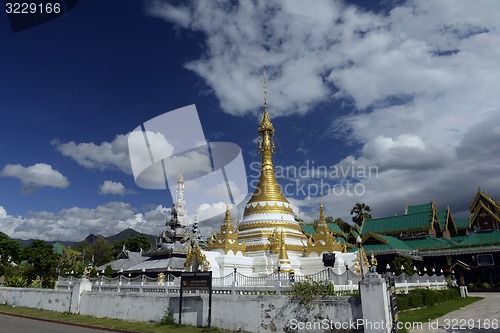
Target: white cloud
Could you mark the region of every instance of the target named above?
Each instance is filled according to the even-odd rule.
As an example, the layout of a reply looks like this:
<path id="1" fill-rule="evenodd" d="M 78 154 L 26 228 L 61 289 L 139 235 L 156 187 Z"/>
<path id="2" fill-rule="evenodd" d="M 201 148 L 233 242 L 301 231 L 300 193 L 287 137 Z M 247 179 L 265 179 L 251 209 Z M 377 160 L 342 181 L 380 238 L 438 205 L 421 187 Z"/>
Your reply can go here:
<path id="1" fill-rule="evenodd" d="M 187 63 L 186 67 L 202 77 L 217 97 L 224 112 L 239 115 L 255 112 L 262 105 L 262 64 L 268 64 L 268 102 L 273 115 L 311 112 L 317 103 L 338 100 L 342 102 L 344 112 L 351 107 L 351 111 L 331 125 L 335 136 L 362 148 L 350 154 L 338 164 L 355 161 L 357 165 L 375 165 L 380 169 L 379 176 L 360 180 L 366 191 L 362 196 L 351 196 L 346 193 L 332 197 L 333 213 L 349 218 L 346 214 L 356 201 L 364 201 L 374 207 L 374 214 L 392 214 L 402 211 L 405 203 L 429 202 L 433 198 L 442 209 L 448 204 L 463 213 L 479 184 L 493 196 L 500 197 L 498 176 L 500 169 L 499 150 L 500 96 L 498 90 L 500 59 L 500 13 L 496 2 L 410 1 L 396 5 L 385 13 L 366 12 L 355 6 L 338 2 L 316 1 L 265 1 L 243 2 L 225 6 L 209 1 L 196 1 L 177 6 L 162 6 L 160 0 L 150 4 L 149 13 L 177 25 L 177 29 L 201 32 L 204 36 L 204 54 L 198 59 Z M 315 199 L 300 204 L 317 210 Z"/>
<path id="2" fill-rule="evenodd" d="M 25 239 L 31 238 L 36 239 L 53 240 L 57 239 L 73 241 L 81 241 L 90 233 L 106 236 L 111 236 L 127 228 L 132 228 L 140 232 L 156 235 L 165 229 L 165 220 L 169 214 L 170 210 L 160 205 L 144 212 L 140 212 L 130 204 L 122 202 L 111 202 L 92 208 L 73 207 L 55 212 L 38 211 L 29 212 L 27 216 L 12 216 L 0 205 L 0 231 L 6 233 L 11 237 Z"/>
<path id="3" fill-rule="evenodd" d="M 10 164 L 5 165 L 0 175 L 3 177 L 11 177 L 18 178 L 23 184 L 22 192 L 31 192 L 42 187 L 46 187 L 67 188 L 70 184 L 67 178 L 58 171 L 53 169 L 52 166 L 44 163 L 38 163 L 31 166 L 27 167 L 18 164 L 14 165 Z"/>
<path id="4" fill-rule="evenodd" d="M 8 216 L 7 213 L 6 209 L 2 206 L 0 206 L 0 218 L 6 218 Z"/>
<path id="5" fill-rule="evenodd" d="M 86 143 L 76 143 L 72 141 L 65 143 L 63 143 L 58 140 L 53 140 L 52 143 L 61 154 L 71 158 L 77 162 L 80 165 L 90 169 L 98 169 L 102 171 L 109 169 L 116 169 L 128 174 L 131 174 L 131 169 L 128 150 L 127 135 L 117 135 L 112 142 L 103 142 L 97 146 L 94 142 Z"/>
<path id="6" fill-rule="evenodd" d="M 100 195 L 105 195 L 109 194 L 114 195 L 119 195 L 123 196 L 125 193 L 125 188 L 123 184 L 119 182 L 117 182 L 106 180 L 100 185 L 99 192 Z"/>

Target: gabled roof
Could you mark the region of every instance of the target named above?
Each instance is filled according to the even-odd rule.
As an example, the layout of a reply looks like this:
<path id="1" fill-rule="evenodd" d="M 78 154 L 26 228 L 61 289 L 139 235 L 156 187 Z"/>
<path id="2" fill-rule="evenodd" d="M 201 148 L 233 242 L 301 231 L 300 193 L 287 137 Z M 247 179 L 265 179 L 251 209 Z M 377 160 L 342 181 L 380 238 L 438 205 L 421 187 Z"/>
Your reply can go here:
<path id="1" fill-rule="evenodd" d="M 370 233 L 365 235 L 362 243 L 362 247 L 367 254 L 371 252 L 380 254 L 382 253 L 386 253 L 409 252 L 414 250 L 403 241 L 391 236 L 384 235 L 378 234 Z M 350 251 L 355 251 L 355 248 Z"/>
<path id="2" fill-rule="evenodd" d="M 500 202 L 494 200 L 490 197 L 483 191 L 479 188 L 478 187 L 478 191 L 471 204 L 469 208 L 470 208 L 471 213 L 479 201 L 483 201 L 483 200 L 489 203 L 493 206 L 498 210 L 500 210 Z"/>
<path id="3" fill-rule="evenodd" d="M 483 202 L 479 202 L 478 206 L 479 206 L 476 210 L 475 208 L 474 214 L 471 219 L 471 221 L 475 221 L 476 218 L 483 209 L 487 214 L 488 214 L 492 216 L 497 222 L 500 221 L 500 213 L 498 212 L 490 210 L 488 206 L 486 206 Z M 492 206 L 495 207 L 495 209 L 496 211 L 496 206 Z"/>
<path id="4" fill-rule="evenodd" d="M 118 271 L 122 268 L 125 272 L 129 268 L 148 259 L 148 257 L 142 256 L 142 252 L 133 252 L 125 250 L 126 256 L 125 255 L 116 260 L 110 262 L 100 266 L 95 269 L 98 271 L 104 270 L 109 264 L 113 271 Z"/>
<path id="5" fill-rule="evenodd" d="M 433 202 L 431 202 L 429 203 L 417 205 L 408 205 L 406 209 L 406 214 L 413 214 L 427 212 L 432 210 L 433 208 Z"/>
<path id="6" fill-rule="evenodd" d="M 465 229 L 470 228 L 470 222 L 469 218 L 464 219 L 456 220 L 454 221 L 456 226 L 457 230 L 461 230 Z"/>
<path id="7" fill-rule="evenodd" d="M 311 235 L 316 234 L 316 230 L 310 225 L 302 224 L 301 227 L 304 234 Z"/>
<path id="8" fill-rule="evenodd" d="M 421 238 L 407 239 L 403 241 L 412 248 L 417 250 L 430 249 L 435 249 L 449 247 L 459 244 L 452 240 L 441 238 L 427 236 Z"/>
<path id="9" fill-rule="evenodd" d="M 460 247 L 467 246 L 476 246 L 491 245 L 500 244 L 500 231 L 495 230 L 487 232 L 480 232 L 472 233 L 461 242 L 459 244 Z"/>
<path id="10" fill-rule="evenodd" d="M 433 226 L 433 211 L 426 211 L 421 213 L 410 214 L 376 219 L 366 220 L 363 224 L 361 232 L 364 235 L 370 233 L 397 234 L 404 232 L 430 230 Z"/>
<path id="11" fill-rule="evenodd" d="M 338 224 L 334 223 L 327 223 L 327 224 L 331 231 L 335 234 L 343 235 L 343 231 L 342 230 L 339 226 Z"/>
<path id="12" fill-rule="evenodd" d="M 447 209 L 442 211 L 438 211 L 436 215 L 442 231 L 447 230 L 454 234 L 458 231 L 453 218 L 449 206 Z"/>
<path id="13" fill-rule="evenodd" d="M 440 224 L 442 230 L 446 230 L 447 228 L 447 213 L 449 213 L 445 210 L 446 211 L 438 211 L 437 213 L 437 217 Z"/>

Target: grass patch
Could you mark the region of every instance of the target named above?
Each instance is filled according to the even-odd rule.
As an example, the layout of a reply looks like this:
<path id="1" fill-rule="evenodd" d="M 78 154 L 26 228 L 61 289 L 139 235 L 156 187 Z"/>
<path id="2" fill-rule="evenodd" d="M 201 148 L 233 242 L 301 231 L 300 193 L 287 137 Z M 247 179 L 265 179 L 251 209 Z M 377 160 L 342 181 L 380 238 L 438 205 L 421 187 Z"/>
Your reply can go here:
<path id="1" fill-rule="evenodd" d="M 399 321 L 403 323 L 421 322 L 425 325 L 429 320 L 433 320 L 443 316 L 448 313 L 459 309 L 482 299 L 484 297 L 470 297 L 464 298 L 450 300 L 424 308 L 411 311 L 401 312 L 399 315 Z M 402 329 L 398 331 L 401 333 L 406 333 L 409 331 L 405 329 Z"/>
<path id="2" fill-rule="evenodd" d="M 82 315 L 76 315 L 68 313 L 62 313 L 58 312 L 34 309 L 19 307 L 13 307 L 6 305 L 0 305 L 0 312 L 10 313 L 15 314 L 64 322 L 88 325 L 99 327 L 125 330 L 143 333 L 166 333 L 170 332 L 189 333 L 197 333 L 208 332 L 207 328 L 200 328 L 189 326 L 178 326 L 174 324 L 165 324 L 128 321 L 116 319 L 98 318 Z M 209 332 L 220 333 L 230 333 L 231 331 L 220 330 L 213 327 Z"/>

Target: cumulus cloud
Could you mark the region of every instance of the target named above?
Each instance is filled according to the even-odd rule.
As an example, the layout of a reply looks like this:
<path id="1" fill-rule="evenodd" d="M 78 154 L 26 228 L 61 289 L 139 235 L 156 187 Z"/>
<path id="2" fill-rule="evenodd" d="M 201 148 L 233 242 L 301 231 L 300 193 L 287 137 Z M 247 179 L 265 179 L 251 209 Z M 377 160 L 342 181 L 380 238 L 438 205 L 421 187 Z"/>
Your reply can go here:
<path id="1" fill-rule="evenodd" d="M 174 6 L 161 1 L 149 2 L 148 12 L 175 25 L 178 30 L 200 32 L 205 36 L 202 56 L 185 64 L 187 68 L 202 77 L 217 97 L 224 112 L 236 115 L 252 113 L 262 106 L 262 64 L 268 64 L 268 100 L 273 116 L 312 112 L 318 103 L 341 102 L 343 114 L 332 125 L 332 136 L 362 148 L 345 157 L 341 162 L 332 161 L 332 165 L 352 164 L 379 167 L 378 177 L 359 179 L 365 190 L 362 195 L 349 195 L 347 191 L 323 199 L 332 201 L 334 215 L 341 211 L 345 218 L 356 201 L 364 201 L 374 208 L 374 215 L 401 213 L 405 203 L 429 202 L 433 198 L 442 209 L 448 204 L 458 212 L 466 214 L 466 207 L 479 185 L 495 197 L 500 197 L 498 176 L 500 169 L 499 150 L 500 96 L 497 88 L 500 76 L 500 13 L 495 2 L 409 1 L 396 4 L 383 13 L 370 12 L 339 1 L 259 1 L 235 3 L 225 6 L 209 1 L 197 1 Z M 317 200 L 304 201 L 296 197 L 302 208 L 317 209 Z"/>
<path id="2" fill-rule="evenodd" d="M 128 174 L 132 174 L 128 151 L 127 135 L 117 135 L 113 141 L 109 142 L 103 142 L 98 145 L 92 142 L 88 143 L 76 143 L 73 141 L 63 143 L 58 140 L 53 140 L 52 143 L 61 154 L 74 160 L 80 165 L 86 168 L 103 170 L 116 169 Z"/>
<path id="3" fill-rule="evenodd" d="M 26 193 L 30 193 L 42 187 L 52 187 L 64 189 L 68 187 L 70 183 L 67 178 L 58 171 L 53 169 L 52 166 L 44 163 L 38 163 L 28 167 L 25 167 L 19 164 L 14 165 L 10 164 L 5 165 L 0 175 L 3 177 L 12 177 L 17 178 L 22 182 L 23 186 L 22 191 Z"/>
<path id="4" fill-rule="evenodd" d="M 109 181 L 111 180 L 106 180 L 100 185 L 99 190 L 99 194 L 102 195 L 109 195 L 107 194 L 114 195 L 119 195 L 123 196 L 125 193 L 125 188 L 123 184 L 119 182 Z"/>
<path id="5" fill-rule="evenodd" d="M 6 233 L 11 237 L 25 239 L 31 238 L 36 239 L 53 240 L 57 239 L 73 241 L 80 241 L 91 233 L 106 236 L 111 236 L 127 228 L 132 228 L 140 232 L 156 235 L 165 229 L 165 219 L 169 216 L 170 210 L 160 205 L 146 211 L 140 211 L 128 203 L 120 202 L 110 202 L 93 208 L 73 207 L 56 212 L 36 211 L 29 212 L 26 216 L 15 216 L 9 215 L 4 207 L 0 206 L 0 231 Z"/>

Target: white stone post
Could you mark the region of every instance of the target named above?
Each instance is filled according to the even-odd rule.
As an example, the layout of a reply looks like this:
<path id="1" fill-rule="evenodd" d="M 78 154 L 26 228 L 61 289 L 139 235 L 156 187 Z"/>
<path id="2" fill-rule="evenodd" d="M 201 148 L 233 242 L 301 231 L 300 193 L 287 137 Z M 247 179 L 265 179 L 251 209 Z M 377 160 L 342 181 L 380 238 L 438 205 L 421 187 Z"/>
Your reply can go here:
<path id="1" fill-rule="evenodd" d="M 91 291 L 92 289 L 92 284 L 88 278 L 84 277 L 82 277 L 79 281 L 75 282 L 72 289 L 70 304 L 69 312 L 75 314 L 79 314 L 80 310 L 81 295 L 86 291 Z"/>
<path id="2" fill-rule="evenodd" d="M 364 333 L 389 333 L 392 322 L 392 316 L 390 308 L 388 291 L 385 279 L 381 278 L 378 273 L 367 273 L 365 277 L 359 284 L 362 308 Z"/>

